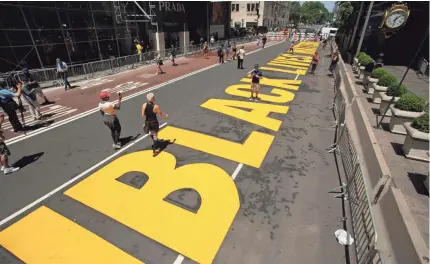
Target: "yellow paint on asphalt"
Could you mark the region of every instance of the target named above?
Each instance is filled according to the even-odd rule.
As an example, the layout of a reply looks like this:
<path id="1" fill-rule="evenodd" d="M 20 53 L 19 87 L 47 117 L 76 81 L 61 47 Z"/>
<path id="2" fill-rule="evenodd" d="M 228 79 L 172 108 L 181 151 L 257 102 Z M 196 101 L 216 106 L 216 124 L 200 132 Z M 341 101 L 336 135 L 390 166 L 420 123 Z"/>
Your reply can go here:
<path id="1" fill-rule="evenodd" d="M 144 263 L 135 258 L 79 225 L 44 206 L 42 206 L 19 221 L 4 230 L 0 234 L 0 244 L 25 263 L 38 264 L 69 264 L 86 263 L 120 264 Z M 92 192 L 87 194 L 91 196 Z M 111 195 L 116 196 L 113 192 Z"/>
<path id="2" fill-rule="evenodd" d="M 212 262 L 235 217 L 240 205 L 238 193 L 235 183 L 224 170 L 212 164 L 198 163 L 186 165 L 176 168 L 176 159 L 171 153 L 161 152 L 155 159 L 152 155 L 152 151 L 140 151 L 122 156 L 107 165 L 64 193 L 65 194 L 90 207 L 116 220 L 134 230 L 199 263 L 208 264 Z M 193 189 L 200 194 L 201 202 L 197 214 L 163 200 L 171 193 L 185 188 Z M 148 176 L 148 181 L 140 190 L 115 180 L 120 176 L 129 172 L 141 172 Z M 89 263 L 105 263 L 101 261 L 88 262 Z M 78 250 L 74 254 L 81 254 Z M 38 228 L 34 224 L 32 228 Z M 119 261 L 115 263 L 125 263 Z"/>
<path id="3" fill-rule="evenodd" d="M 170 139 L 176 139 L 175 144 L 177 144 L 220 157 L 233 161 L 254 167 L 259 168 L 274 138 L 274 136 L 259 132 L 253 131 L 243 143 L 234 142 L 216 137 L 193 131 L 170 126 L 168 126 L 161 131 L 159 135 L 161 138 Z"/>
<path id="4" fill-rule="evenodd" d="M 307 67 L 306 67 L 294 65 L 283 63 L 276 63 L 271 62 L 267 63 L 267 65 L 272 66 L 284 67 L 296 69 L 301 69 L 306 70 L 309 68 Z"/>
<path id="5" fill-rule="evenodd" d="M 283 54 L 276 58 L 283 57 L 290 60 L 295 60 L 300 61 L 302 60 L 298 60 L 302 58 L 304 59 L 308 59 L 310 61 L 312 58 L 312 56 L 302 55 L 293 55 L 289 53 L 284 53 L 286 54 Z"/>
<path id="6" fill-rule="evenodd" d="M 271 61 L 277 61 L 287 63 L 298 65 L 304 64 L 309 65 L 309 63 L 313 60 L 311 59 L 306 58 L 304 59 L 289 59 L 282 57 L 278 57 Z"/>
<path id="7" fill-rule="evenodd" d="M 302 81 L 303 80 L 299 80 L 279 79 L 273 79 L 265 77 L 263 77 L 260 81 L 260 85 L 263 85 L 270 86 L 283 89 L 298 90 L 298 85 L 300 85 Z M 239 81 L 244 82 L 251 83 L 251 79 L 249 75 L 248 78 L 243 78 Z"/>
<path id="8" fill-rule="evenodd" d="M 261 99 L 263 101 L 275 103 L 286 103 L 292 101 L 294 98 L 294 93 L 287 91 L 275 88 L 270 91 L 273 95 L 274 94 L 278 96 L 269 95 L 262 93 L 260 88 L 259 96 Z M 228 87 L 225 91 L 228 94 L 241 97 L 248 98 L 250 97 L 250 93 L 251 89 L 249 84 L 239 84 L 237 85 L 233 85 Z M 245 90 L 247 91 L 242 91 Z"/>
<path id="9" fill-rule="evenodd" d="M 211 98 L 200 106 L 202 107 L 237 118 L 272 130 L 277 132 L 282 122 L 283 121 L 273 118 L 267 116 L 271 113 L 277 113 L 286 114 L 288 111 L 288 107 L 276 105 L 251 102 L 246 102 L 234 100 L 212 99 Z M 244 109 L 248 109 L 252 111 L 241 110 Z"/>
<path id="10" fill-rule="evenodd" d="M 287 73 L 298 75 L 304 75 L 306 74 L 306 70 L 301 69 L 293 70 L 288 70 L 276 68 L 270 67 L 266 67 L 264 66 L 259 68 L 262 70 L 265 70 L 278 72 Z"/>

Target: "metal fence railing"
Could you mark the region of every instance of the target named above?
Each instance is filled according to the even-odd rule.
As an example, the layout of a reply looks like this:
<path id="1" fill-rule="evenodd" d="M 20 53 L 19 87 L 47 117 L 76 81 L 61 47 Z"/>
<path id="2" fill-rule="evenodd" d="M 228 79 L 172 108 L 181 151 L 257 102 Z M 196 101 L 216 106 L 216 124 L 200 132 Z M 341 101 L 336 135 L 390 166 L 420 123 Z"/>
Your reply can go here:
<path id="1" fill-rule="evenodd" d="M 335 121 L 333 127 L 336 127 L 336 134 L 335 143 L 330 146 L 328 151 L 336 153 L 340 158 L 344 173 L 344 181 L 341 186 L 331 191 L 341 190 L 341 193 L 334 196 L 337 198 L 342 198 L 347 201 L 347 205 L 349 214 L 341 220 L 348 221 L 354 241 L 353 245 L 354 251 L 354 257 L 357 264 L 366 264 L 377 263 L 384 264 L 384 260 L 380 252 L 376 249 L 377 239 L 377 235 L 369 193 L 363 175 L 362 166 L 355 143 L 353 141 L 346 122 L 346 114 L 347 106 L 345 98 L 340 87 L 341 81 L 340 67 L 336 67 L 334 74 L 334 90 L 335 90 L 333 102 L 328 108 L 334 112 Z M 336 46 L 332 46 L 331 52 L 337 50 Z"/>
<path id="2" fill-rule="evenodd" d="M 165 49 L 158 52 L 154 51 L 143 53 L 96 61 L 80 64 L 70 65 L 68 68 L 68 78 L 69 82 L 74 82 L 113 74 L 136 68 L 144 65 L 148 65 L 154 63 L 158 55 L 164 60 L 169 59 L 173 51 L 174 51 L 176 58 L 201 53 L 202 51 L 203 43 L 186 47 Z M 61 85 L 62 83 L 61 77 L 58 75 L 55 67 L 48 67 L 50 68 L 38 69 L 32 69 L 31 72 L 32 78 L 38 81 L 39 85 L 43 88 Z M 225 45 L 229 41 L 231 45 L 238 45 L 255 41 L 259 36 L 248 36 L 246 37 L 236 38 L 227 40 L 219 41 L 212 43 L 208 43 L 209 50 L 216 50 L 221 44 Z M 22 81 L 25 77 L 24 73 L 20 71 L 12 71 L 14 72 L 0 73 L 0 77 L 5 79 L 9 86 L 18 81 Z"/>

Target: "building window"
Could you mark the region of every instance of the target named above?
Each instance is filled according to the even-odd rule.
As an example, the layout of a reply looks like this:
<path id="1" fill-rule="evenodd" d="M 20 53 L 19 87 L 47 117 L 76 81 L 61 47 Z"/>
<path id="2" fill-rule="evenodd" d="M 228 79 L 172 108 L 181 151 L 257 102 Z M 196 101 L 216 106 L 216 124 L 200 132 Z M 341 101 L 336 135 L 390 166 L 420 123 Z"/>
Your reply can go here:
<path id="1" fill-rule="evenodd" d="M 257 3 L 256 6 L 256 11 L 260 10 L 259 9 L 259 3 Z"/>
<path id="2" fill-rule="evenodd" d="M 232 11 L 235 11 L 235 4 L 232 4 Z"/>
<path id="3" fill-rule="evenodd" d="M 255 4 L 251 4 L 251 11 L 254 11 L 255 9 Z"/>
<path id="4" fill-rule="evenodd" d="M 250 12 L 250 4 L 247 4 L 247 11 Z"/>
<path id="5" fill-rule="evenodd" d="M 239 11 L 239 4 L 236 4 L 236 10 Z"/>

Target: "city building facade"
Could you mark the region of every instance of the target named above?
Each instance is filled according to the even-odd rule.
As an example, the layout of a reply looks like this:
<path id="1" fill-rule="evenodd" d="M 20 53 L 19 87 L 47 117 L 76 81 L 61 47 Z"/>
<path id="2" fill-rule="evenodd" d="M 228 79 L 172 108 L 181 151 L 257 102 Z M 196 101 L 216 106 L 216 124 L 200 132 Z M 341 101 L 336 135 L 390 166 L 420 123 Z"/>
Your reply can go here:
<path id="1" fill-rule="evenodd" d="M 287 27 L 289 19 L 290 6 L 291 2 L 283 1 L 231 1 L 231 27 L 238 28 L 265 27 L 270 30 L 279 29 L 283 29 Z"/>
<path id="2" fill-rule="evenodd" d="M 141 1 L 38 1 L 9 1 L 0 3 L 0 72 L 18 71 L 25 67 L 32 69 L 53 67 L 57 57 L 70 65 L 105 59 L 136 54 L 135 41 L 143 42 L 145 51 L 169 48 L 173 45 L 177 47 L 187 45 L 192 39 L 196 44 L 202 39 L 207 40 L 209 35 L 217 33 L 218 38 L 229 38 L 230 26 L 230 2 L 169 2 L 161 1 L 157 2 Z"/>

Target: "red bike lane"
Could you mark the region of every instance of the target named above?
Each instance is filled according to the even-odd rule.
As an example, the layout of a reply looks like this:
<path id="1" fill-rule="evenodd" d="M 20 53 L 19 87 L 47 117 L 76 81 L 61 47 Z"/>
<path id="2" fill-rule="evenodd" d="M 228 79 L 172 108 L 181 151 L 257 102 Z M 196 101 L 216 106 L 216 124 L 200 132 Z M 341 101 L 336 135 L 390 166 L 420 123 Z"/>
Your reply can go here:
<path id="1" fill-rule="evenodd" d="M 218 57 L 215 50 L 209 53 L 208 58 L 204 58 L 201 54 L 178 58 L 177 61 L 178 66 L 172 66 L 171 61 L 166 61 L 162 68 L 165 73 L 160 75 L 156 75 L 157 70 L 156 65 L 150 65 L 112 75 L 102 77 L 74 83 L 72 83 L 72 89 L 65 91 L 60 87 L 52 88 L 44 90 L 45 95 L 51 100 L 55 100 L 56 103 L 52 105 L 41 106 L 40 111 L 44 118 L 40 121 L 34 121 L 28 110 L 24 114 L 25 125 L 29 127 L 28 131 L 24 134 L 20 133 L 14 133 L 12 128 L 9 122 L 5 122 L 2 127 L 4 134 L 7 139 L 7 143 L 11 144 L 23 140 L 28 137 L 37 135 L 45 131 L 80 118 L 95 112 L 99 101 L 98 95 L 102 90 L 106 90 L 112 93 L 113 100 L 117 99 L 116 93 L 122 92 L 124 100 L 141 94 L 149 89 L 154 89 L 167 82 L 187 77 L 189 75 L 195 74 L 195 72 L 218 64 Z M 244 44 L 246 52 L 251 52 L 259 49 L 254 42 Z M 269 41 L 267 46 L 274 45 L 280 41 Z M 19 120 L 22 122 L 22 118 L 18 112 Z M 226 62 L 229 63 L 235 63 L 238 61 Z"/>

